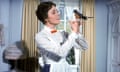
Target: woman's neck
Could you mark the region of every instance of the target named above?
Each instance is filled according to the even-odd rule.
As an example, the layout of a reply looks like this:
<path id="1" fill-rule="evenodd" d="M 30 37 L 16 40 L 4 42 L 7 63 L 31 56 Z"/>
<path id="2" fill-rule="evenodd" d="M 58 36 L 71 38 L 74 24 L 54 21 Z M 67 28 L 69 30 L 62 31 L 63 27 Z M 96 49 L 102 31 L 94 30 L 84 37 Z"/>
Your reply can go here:
<path id="1" fill-rule="evenodd" d="M 51 24 L 47 24 L 45 25 L 51 29 L 55 29 L 56 27 L 56 25 Z"/>

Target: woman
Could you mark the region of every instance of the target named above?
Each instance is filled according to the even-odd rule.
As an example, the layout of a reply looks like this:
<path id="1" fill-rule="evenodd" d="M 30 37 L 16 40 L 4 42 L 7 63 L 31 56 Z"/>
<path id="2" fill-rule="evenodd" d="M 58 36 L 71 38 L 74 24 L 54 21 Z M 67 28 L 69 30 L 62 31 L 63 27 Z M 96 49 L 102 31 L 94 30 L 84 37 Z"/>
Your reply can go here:
<path id="1" fill-rule="evenodd" d="M 85 40 L 81 34 L 80 35 L 79 29 L 80 31 L 79 26 L 82 24 L 80 24 L 76 21 L 70 21 L 70 23 L 72 31 L 67 38 L 68 39 L 64 39 L 64 38 L 61 31 L 56 30 L 56 26 L 60 23 L 60 17 L 59 13 L 56 8 L 56 4 L 50 1 L 46 1 L 48 2 L 41 2 L 38 6 L 37 10 L 36 11 L 36 15 L 39 20 L 44 24 L 44 28 L 39 32 L 36 34 L 35 39 L 39 50 L 41 55 L 41 60 L 42 58 L 43 62 L 44 63 L 40 64 L 42 68 L 41 71 L 42 72 L 70 72 L 69 69 L 69 65 L 66 60 L 66 57 L 70 51 L 73 47 L 78 48 L 83 50 L 87 49 L 87 44 Z"/>

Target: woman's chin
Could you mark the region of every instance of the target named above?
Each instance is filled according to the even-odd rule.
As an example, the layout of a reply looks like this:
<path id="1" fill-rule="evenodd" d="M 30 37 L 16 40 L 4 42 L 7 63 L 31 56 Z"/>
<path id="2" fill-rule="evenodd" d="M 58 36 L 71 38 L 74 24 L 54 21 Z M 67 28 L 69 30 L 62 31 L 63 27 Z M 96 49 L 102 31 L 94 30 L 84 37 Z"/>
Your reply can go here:
<path id="1" fill-rule="evenodd" d="M 59 22 L 56 22 L 56 25 L 60 24 L 60 20 Z"/>

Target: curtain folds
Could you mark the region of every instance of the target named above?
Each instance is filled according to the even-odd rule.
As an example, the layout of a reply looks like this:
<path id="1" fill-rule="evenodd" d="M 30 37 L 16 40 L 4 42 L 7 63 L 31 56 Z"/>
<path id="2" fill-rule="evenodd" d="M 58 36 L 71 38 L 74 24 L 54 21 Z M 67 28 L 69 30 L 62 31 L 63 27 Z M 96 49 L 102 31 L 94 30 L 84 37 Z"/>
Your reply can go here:
<path id="1" fill-rule="evenodd" d="M 88 50 L 87 50 L 83 52 L 82 53 L 81 68 L 81 72 L 95 72 L 95 67 L 96 69 L 95 64 L 96 66 L 95 62 L 96 64 L 95 58 L 96 60 L 95 54 L 96 56 L 95 51 L 95 14 L 94 8 L 95 4 L 94 5 L 95 1 L 96 0 L 82 0 L 82 9 L 83 15 L 90 16 L 90 17 L 94 17 L 94 18 L 91 18 L 84 22 L 86 24 L 83 24 L 83 30 L 82 30 L 84 35 L 88 42 L 88 48 L 89 46 Z"/>
<path id="2" fill-rule="evenodd" d="M 20 68 L 27 72 L 38 72 L 39 67 L 36 71 L 37 66 L 38 68 L 38 63 L 37 59 L 38 61 L 37 56 L 37 46 L 36 48 L 34 37 L 35 37 L 35 33 L 38 32 L 39 26 L 37 18 L 35 14 L 36 8 L 37 10 L 37 4 L 38 6 L 39 2 L 38 0 L 24 0 L 23 3 L 23 10 L 22 25 L 22 30 L 21 28 L 22 32 L 21 30 L 22 33 L 21 40 L 24 41 L 24 42 L 26 46 L 25 48 L 26 48 L 28 53 L 28 57 L 26 59 L 18 61 L 22 63 L 19 65 Z"/>
<path id="3" fill-rule="evenodd" d="M 25 41 L 26 44 L 28 49 L 29 55 L 29 57 L 37 56 L 36 55 L 35 51 L 36 53 L 36 47 L 34 39 L 35 35 L 35 34 L 38 30 L 39 26 L 38 25 L 38 21 L 36 16 L 35 13 L 36 7 L 37 9 L 38 1 L 36 0 L 24 0 L 23 15 L 23 17 L 22 21 L 23 19 L 22 24 L 22 40 Z"/>

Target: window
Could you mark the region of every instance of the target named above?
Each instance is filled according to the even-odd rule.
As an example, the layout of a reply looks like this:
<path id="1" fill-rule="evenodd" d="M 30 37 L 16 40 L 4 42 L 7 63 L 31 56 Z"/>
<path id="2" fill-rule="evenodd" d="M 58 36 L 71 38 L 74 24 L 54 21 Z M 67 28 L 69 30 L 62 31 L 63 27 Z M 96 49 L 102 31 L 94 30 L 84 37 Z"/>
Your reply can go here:
<path id="1" fill-rule="evenodd" d="M 62 29 L 68 32 L 70 32 L 71 28 L 70 30 L 70 27 L 68 23 L 70 22 L 68 21 L 74 18 L 73 14 L 74 16 L 73 11 L 75 9 L 79 10 L 80 6 L 79 2 L 80 3 L 79 1 L 81 0 L 53 0 L 57 5 L 58 11 L 59 9 L 61 19 L 61 23 L 57 26 L 58 27 L 56 28 L 61 30 Z"/>

